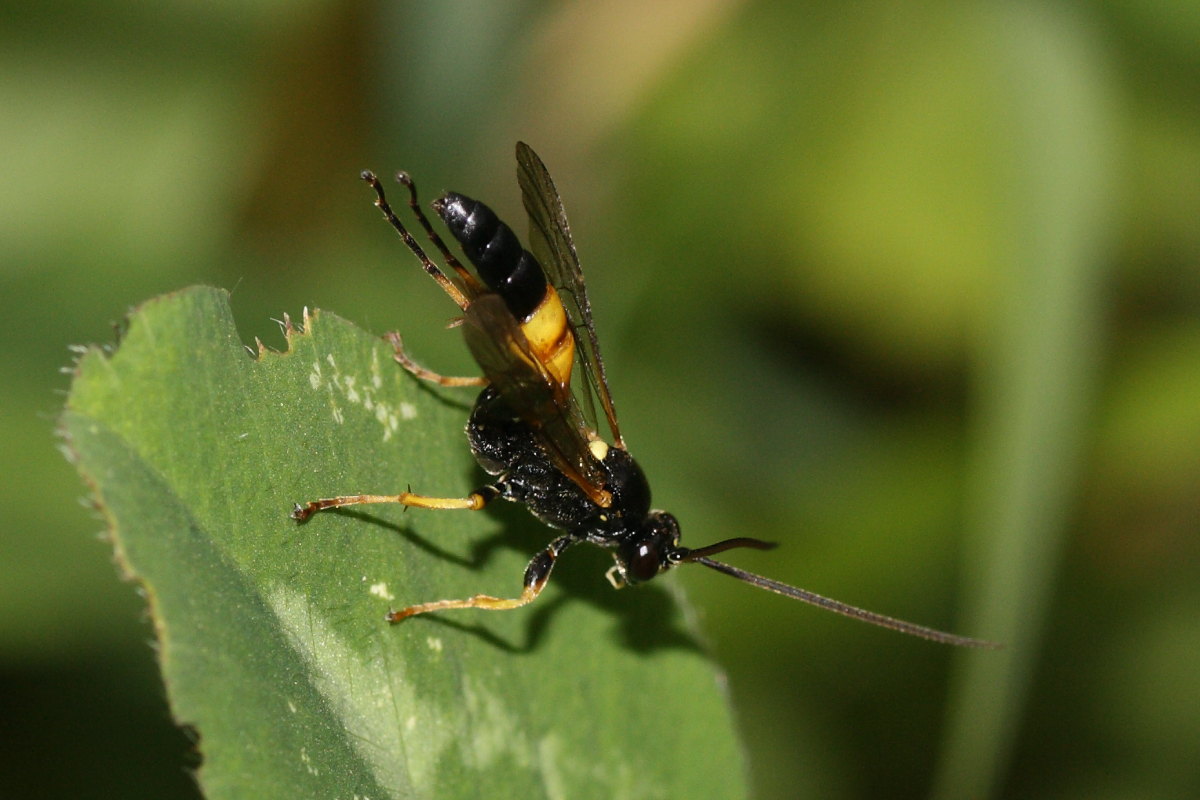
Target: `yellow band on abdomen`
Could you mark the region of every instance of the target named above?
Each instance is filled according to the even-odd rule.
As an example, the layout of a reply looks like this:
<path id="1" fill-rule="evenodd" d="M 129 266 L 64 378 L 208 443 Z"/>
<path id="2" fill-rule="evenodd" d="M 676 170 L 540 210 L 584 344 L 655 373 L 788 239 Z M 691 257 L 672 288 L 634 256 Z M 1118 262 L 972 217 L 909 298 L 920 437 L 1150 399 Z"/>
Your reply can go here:
<path id="1" fill-rule="evenodd" d="M 533 352 L 558 382 L 565 387 L 569 383 L 574 360 L 575 341 L 563 306 L 554 288 L 547 283 L 545 296 L 529 317 L 520 326 Z"/>

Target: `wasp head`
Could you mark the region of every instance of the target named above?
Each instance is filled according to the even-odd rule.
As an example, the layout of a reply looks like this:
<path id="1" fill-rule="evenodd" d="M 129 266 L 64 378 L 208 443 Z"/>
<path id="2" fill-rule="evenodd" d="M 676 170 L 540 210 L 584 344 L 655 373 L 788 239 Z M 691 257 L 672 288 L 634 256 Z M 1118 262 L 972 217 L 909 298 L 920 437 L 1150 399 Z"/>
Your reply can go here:
<path id="1" fill-rule="evenodd" d="M 689 551 L 679 547 L 680 527 L 675 517 L 669 513 L 656 510 L 649 512 L 641 526 L 634 535 L 619 545 L 615 554 L 616 572 L 622 583 L 631 585 L 647 581 L 676 564 Z"/>

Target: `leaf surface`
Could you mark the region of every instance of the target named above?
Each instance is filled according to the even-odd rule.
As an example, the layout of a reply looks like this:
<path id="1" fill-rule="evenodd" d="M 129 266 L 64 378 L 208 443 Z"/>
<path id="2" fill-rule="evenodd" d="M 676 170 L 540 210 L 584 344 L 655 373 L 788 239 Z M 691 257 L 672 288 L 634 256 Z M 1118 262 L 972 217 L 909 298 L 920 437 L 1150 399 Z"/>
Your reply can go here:
<path id="1" fill-rule="evenodd" d="M 301 526 L 288 517 L 293 502 L 346 493 L 412 491 L 462 497 L 485 479 L 472 462 L 462 430 L 473 395 L 424 385 L 397 367 L 383 341 L 330 314 L 306 315 L 302 331 L 288 332 L 288 352 L 249 354 L 238 337 L 224 291 L 199 287 L 150 301 L 136 311 L 115 354 L 91 349 L 81 358 L 61 426 L 67 446 L 108 524 L 119 564 L 146 591 L 163 673 L 175 718 L 196 730 L 202 760 L 199 781 L 209 797 L 426 797 L 619 798 L 734 797 L 746 795 L 743 761 L 720 677 L 699 643 L 686 604 L 678 603 L 670 578 L 648 587 L 614 593 L 603 579 L 608 555 L 583 546 L 565 554 L 537 604 L 511 612 L 458 611 L 388 626 L 383 616 L 391 607 L 482 592 L 510 596 L 519 592 L 524 565 L 554 535 L 515 505 L 479 513 L 412 510 L 386 504 L 320 514 Z"/>

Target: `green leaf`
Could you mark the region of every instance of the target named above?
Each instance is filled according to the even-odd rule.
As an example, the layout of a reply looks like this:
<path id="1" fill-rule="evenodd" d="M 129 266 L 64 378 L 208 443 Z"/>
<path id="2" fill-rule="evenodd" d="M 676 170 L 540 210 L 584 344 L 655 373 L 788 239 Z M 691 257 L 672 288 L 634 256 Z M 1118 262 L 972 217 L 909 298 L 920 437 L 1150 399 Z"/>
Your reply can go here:
<path id="1" fill-rule="evenodd" d="M 288 518 L 292 503 L 340 493 L 413 491 L 459 497 L 482 482 L 461 432 L 473 396 L 422 384 L 395 365 L 384 342 L 329 314 L 306 315 L 302 331 L 288 332 L 289 351 L 248 353 L 234 330 L 226 293 L 200 287 L 150 301 L 135 312 L 116 354 L 90 349 L 81 359 L 61 426 L 69 449 L 107 521 L 119 562 L 147 596 L 169 698 L 178 722 L 194 727 L 203 761 L 198 778 L 209 797 L 738 797 L 746 794 L 743 764 L 720 675 L 707 657 L 670 578 L 637 590 L 613 592 L 602 577 L 608 556 L 592 547 L 569 551 L 537 604 L 511 612 L 457 611 L 389 626 L 383 616 L 390 607 L 482 592 L 511 596 L 519 591 L 525 562 L 554 535 L 514 505 L 479 513 L 412 510 L 386 505 L 319 514 L 302 526 Z"/>

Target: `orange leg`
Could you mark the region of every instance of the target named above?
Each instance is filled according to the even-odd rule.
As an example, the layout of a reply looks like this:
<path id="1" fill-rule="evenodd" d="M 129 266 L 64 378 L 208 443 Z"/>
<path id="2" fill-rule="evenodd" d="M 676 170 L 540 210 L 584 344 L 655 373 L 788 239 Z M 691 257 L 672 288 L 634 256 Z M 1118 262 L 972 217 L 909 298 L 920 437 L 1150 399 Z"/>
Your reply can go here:
<path id="1" fill-rule="evenodd" d="M 399 333 L 393 332 L 386 334 L 387 340 L 392 344 L 394 352 L 393 357 L 402 367 L 417 377 L 443 386 L 454 387 L 485 387 L 488 383 L 487 379 L 481 376 L 471 377 L 453 377 L 441 375 L 418 364 L 404 350 L 402 339 Z"/>
<path id="2" fill-rule="evenodd" d="M 577 540 L 570 536 L 562 536 L 555 540 L 543 551 L 534 556 L 527 567 L 524 578 L 524 587 L 519 597 L 506 599 L 481 594 L 463 600 L 441 600 L 415 605 L 396 611 L 389 612 L 386 618 L 389 622 L 397 623 L 416 615 L 441 610 L 465 608 L 478 608 L 488 610 L 506 610 L 521 607 L 533 601 L 541 592 L 548 580 L 556 559 L 561 552 Z"/>
<path id="3" fill-rule="evenodd" d="M 480 488 L 464 498 L 437 498 L 414 494 L 407 491 L 392 495 L 373 495 L 365 494 L 341 496 L 310 501 L 304 504 L 295 504 L 291 517 L 298 521 L 305 521 L 318 511 L 354 505 L 384 503 L 396 503 L 411 507 L 452 510 L 478 510 L 500 495 L 500 489 L 492 484 Z"/>

